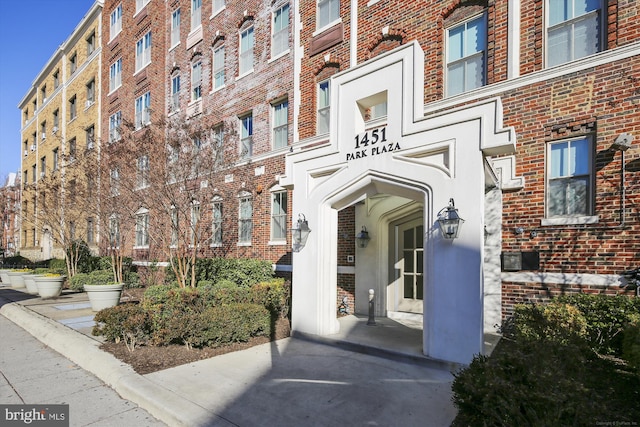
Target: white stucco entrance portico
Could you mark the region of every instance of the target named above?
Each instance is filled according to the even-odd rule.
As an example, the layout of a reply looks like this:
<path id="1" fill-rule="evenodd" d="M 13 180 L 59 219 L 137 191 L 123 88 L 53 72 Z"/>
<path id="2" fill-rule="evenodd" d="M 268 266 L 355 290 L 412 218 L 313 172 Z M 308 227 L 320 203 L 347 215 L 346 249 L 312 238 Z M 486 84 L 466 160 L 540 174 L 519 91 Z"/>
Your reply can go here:
<path id="1" fill-rule="evenodd" d="M 339 327 L 336 316 L 337 238 L 338 210 L 356 204 L 356 233 L 364 224 L 372 235 L 370 245 L 357 251 L 355 268 L 356 310 L 362 312 L 370 288 L 376 292 L 376 315 L 385 316 L 389 312 L 407 310 L 401 286 L 391 252 L 397 251 L 398 231 L 411 230 L 412 236 L 419 230 L 421 241 L 413 241 L 411 251 L 420 257 L 421 272 L 414 268 L 407 286 L 422 300 L 422 310 L 407 309 L 423 313 L 423 353 L 432 358 L 458 363 L 469 363 L 474 355 L 482 352 L 484 332 L 500 321 L 500 282 L 499 273 L 501 196 L 491 173 L 491 156 L 515 153 L 515 132 L 503 126 L 500 100 L 494 99 L 428 117 L 423 114 L 424 56 L 418 42 L 412 42 L 335 76 L 331 80 L 331 124 L 328 142 L 313 148 L 296 151 L 286 157 L 286 176 L 281 177 L 280 184 L 293 189 L 293 224 L 304 213 L 312 231 L 304 248 L 293 255 L 292 324 L 293 331 L 321 335 L 336 333 Z M 452 198 L 465 221 L 459 238 L 449 241 L 443 239 L 436 224 L 437 214 Z M 387 117 L 367 122 L 364 111 L 386 100 Z"/>

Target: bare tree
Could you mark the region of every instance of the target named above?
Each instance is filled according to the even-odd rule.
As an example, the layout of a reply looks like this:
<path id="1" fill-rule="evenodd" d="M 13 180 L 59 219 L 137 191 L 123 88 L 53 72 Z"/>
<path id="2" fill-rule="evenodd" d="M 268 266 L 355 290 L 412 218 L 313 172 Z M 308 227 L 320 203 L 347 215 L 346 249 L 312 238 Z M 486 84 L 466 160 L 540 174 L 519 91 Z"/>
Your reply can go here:
<path id="1" fill-rule="evenodd" d="M 171 118 L 149 124 L 141 128 L 131 123 L 124 123 L 118 141 L 104 145 L 103 151 L 103 176 L 110 175 L 108 190 L 108 205 L 102 206 L 103 218 L 108 215 L 119 219 L 119 248 L 123 247 L 126 236 L 132 239 L 134 248 L 146 250 L 149 256 L 156 255 L 169 262 L 180 287 L 196 286 L 195 264 L 198 257 L 217 238 L 212 204 L 216 192 L 214 184 L 224 170 L 230 167 L 238 158 L 233 149 L 226 150 L 224 142 L 233 132 L 219 122 L 211 125 L 204 116 L 190 118 L 176 115 Z M 121 257 L 123 252 L 111 246 L 112 257 L 116 253 Z"/>

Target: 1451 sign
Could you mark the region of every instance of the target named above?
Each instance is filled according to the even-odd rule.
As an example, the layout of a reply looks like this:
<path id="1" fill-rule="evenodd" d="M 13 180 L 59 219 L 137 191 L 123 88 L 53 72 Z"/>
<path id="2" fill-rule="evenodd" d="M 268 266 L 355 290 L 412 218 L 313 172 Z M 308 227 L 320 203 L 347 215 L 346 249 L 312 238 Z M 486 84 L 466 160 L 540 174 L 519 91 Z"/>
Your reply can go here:
<path id="1" fill-rule="evenodd" d="M 383 127 L 369 130 L 355 136 L 355 151 L 347 153 L 347 161 L 370 157 L 380 154 L 397 150 L 401 148 L 398 142 L 387 142 L 386 126 Z"/>

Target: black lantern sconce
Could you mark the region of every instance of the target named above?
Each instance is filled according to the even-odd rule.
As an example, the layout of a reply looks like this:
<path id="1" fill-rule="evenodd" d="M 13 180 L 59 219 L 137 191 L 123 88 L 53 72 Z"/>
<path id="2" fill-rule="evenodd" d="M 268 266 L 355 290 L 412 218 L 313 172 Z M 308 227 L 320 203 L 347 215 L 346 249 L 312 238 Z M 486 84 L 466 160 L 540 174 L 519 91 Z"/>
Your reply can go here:
<path id="1" fill-rule="evenodd" d="M 300 214 L 297 223 L 297 228 L 292 228 L 291 232 L 292 234 L 292 252 L 299 252 L 303 249 L 306 244 L 307 239 L 311 230 L 308 225 L 308 223 L 304 214 Z"/>
<path id="2" fill-rule="evenodd" d="M 458 211 L 455 207 L 454 199 L 451 198 L 448 206 L 439 211 L 437 221 L 444 239 L 448 240 L 452 240 L 458 237 L 461 226 L 464 221 L 459 215 Z"/>
<path id="3" fill-rule="evenodd" d="M 362 226 L 361 232 L 357 234 L 356 237 L 357 244 L 359 248 L 366 248 L 371 238 L 365 226 Z"/>

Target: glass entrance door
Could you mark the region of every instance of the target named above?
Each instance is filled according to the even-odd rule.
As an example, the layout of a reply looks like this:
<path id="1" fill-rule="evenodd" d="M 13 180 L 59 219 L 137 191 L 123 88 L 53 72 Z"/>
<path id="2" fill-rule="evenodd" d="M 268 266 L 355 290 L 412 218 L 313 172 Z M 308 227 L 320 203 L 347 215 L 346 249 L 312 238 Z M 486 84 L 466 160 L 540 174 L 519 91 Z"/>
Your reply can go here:
<path id="1" fill-rule="evenodd" d="M 400 296 L 398 310 L 407 312 L 418 313 L 423 313 L 423 296 L 424 274 L 423 256 L 424 250 L 424 228 L 421 218 L 396 226 L 396 264 L 399 268 L 399 276 L 396 281 Z"/>

